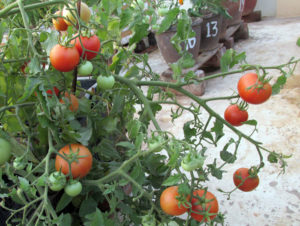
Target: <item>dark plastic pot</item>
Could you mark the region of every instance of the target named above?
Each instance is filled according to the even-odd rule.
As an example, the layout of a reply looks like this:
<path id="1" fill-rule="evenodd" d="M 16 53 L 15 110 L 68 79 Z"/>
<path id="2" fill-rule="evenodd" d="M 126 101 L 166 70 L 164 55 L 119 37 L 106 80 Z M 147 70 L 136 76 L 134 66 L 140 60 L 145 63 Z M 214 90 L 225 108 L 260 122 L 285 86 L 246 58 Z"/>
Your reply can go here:
<path id="1" fill-rule="evenodd" d="M 176 31 L 176 27 L 174 24 L 170 29 L 163 33 L 159 34 L 155 34 L 155 36 L 157 43 L 159 49 L 164 59 L 167 63 L 173 63 L 179 60 L 181 56 L 178 53 L 170 41 L 173 36 L 175 35 Z M 195 60 L 198 56 L 200 46 L 201 36 L 201 28 L 202 20 L 201 18 L 197 18 L 192 24 L 192 29 L 196 32 L 196 36 L 188 40 L 188 52 L 190 52 L 193 56 Z M 184 43 L 182 43 L 182 48 L 184 48 Z"/>
<path id="2" fill-rule="evenodd" d="M 244 16 L 248 15 L 253 12 L 255 7 L 257 3 L 257 0 L 245 0 L 244 8 L 243 11 L 242 15 Z"/>
<path id="3" fill-rule="evenodd" d="M 220 31 L 220 40 L 224 40 L 226 36 L 227 26 L 228 28 L 228 22 L 229 22 L 225 17 L 224 15 L 220 16 L 222 17 L 222 23 Z"/>
<path id="4" fill-rule="evenodd" d="M 225 23 L 227 23 L 227 27 L 230 26 L 232 26 L 238 24 L 242 22 L 242 16 L 244 5 L 244 0 L 239 0 L 238 2 L 234 2 L 230 0 L 224 0 L 222 3 L 223 6 L 228 12 L 231 16 L 233 18 L 225 18 Z"/>
<path id="5" fill-rule="evenodd" d="M 218 47 L 222 24 L 222 16 L 219 14 L 208 14 L 203 17 L 203 21 L 201 29 L 201 37 L 200 52 L 202 52 L 212 50 Z"/>

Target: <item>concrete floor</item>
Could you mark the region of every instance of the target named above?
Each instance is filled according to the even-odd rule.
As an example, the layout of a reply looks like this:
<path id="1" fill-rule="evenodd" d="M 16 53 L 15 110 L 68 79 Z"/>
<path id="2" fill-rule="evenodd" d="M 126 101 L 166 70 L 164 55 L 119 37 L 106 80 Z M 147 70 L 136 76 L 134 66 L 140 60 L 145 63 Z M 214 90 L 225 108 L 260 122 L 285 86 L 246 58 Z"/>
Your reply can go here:
<path id="1" fill-rule="evenodd" d="M 300 69 L 298 65 L 294 76 L 290 77 L 281 93 L 272 97 L 265 103 L 261 105 L 251 105 L 248 111 L 250 119 L 256 119 L 258 123 L 258 132 L 252 137 L 262 142 L 266 148 L 288 155 L 293 154 L 292 158 L 287 160 L 288 166 L 285 174 L 278 175 L 280 171 L 279 165 L 267 163 L 265 156 L 266 165 L 260 173 L 260 184 L 256 190 L 248 193 L 237 191 L 232 194 L 230 200 L 215 189 L 219 188 L 229 192 L 234 186 L 232 179 L 233 172 L 240 167 L 248 167 L 258 164 L 258 156 L 254 146 L 244 141 L 241 144 L 238 155 L 238 159 L 233 165 L 229 165 L 225 168 L 226 172 L 221 181 L 213 178 L 207 183 L 209 190 L 215 194 L 220 204 L 220 211 L 226 214 L 225 225 L 234 226 L 242 226 L 246 225 L 255 226 L 300 226 L 300 128 Z M 277 65 L 287 62 L 293 56 L 300 59 L 300 48 L 295 45 L 300 33 L 300 18 L 278 19 L 273 18 L 249 24 L 250 38 L 236 43 L 234 48 L 239 52 L 246 51 L 248 64 Z M 236 74 L 223 78 L 217 78 L 208 82 L 204 98 L 231 95 L 239 79 L 242 74 Z M 169 114 L 171 106 L 165 106 L 158 116 L 159 122 L 165 130 L 169 131 L 179 137 L 183 137 L 182 127 L 185 122 L 191 119 L 191 115 L 185 114 L 172 125 Z M 150 63 L 155 71 L 161 74 L 167 67 L 158 50 L 150 54 Z M 214 109 L 222 115 L 229 103 L 228 101 L 217 101 L 210 104 Z M 213 154 L 206 159 L 206 164 L 212 162 L 214 158 L 219 156 L 221 146 L 217 148 L 212 148 L 207 152 Z M 188 105 L 191 101 L 184 97 L 179 97 L 180 103 Z M 247 125 L 239 128 L 246 133 L 252 131 Z M 233 135 L 230 130 L 226 129 L 226 139 Z M 272 71 L 269 75 L 278 76 L 277 71 Z M 206 118 L 205 113 L 201 117 Z M 225 142 L 223 138 L 221 144 Z"/>

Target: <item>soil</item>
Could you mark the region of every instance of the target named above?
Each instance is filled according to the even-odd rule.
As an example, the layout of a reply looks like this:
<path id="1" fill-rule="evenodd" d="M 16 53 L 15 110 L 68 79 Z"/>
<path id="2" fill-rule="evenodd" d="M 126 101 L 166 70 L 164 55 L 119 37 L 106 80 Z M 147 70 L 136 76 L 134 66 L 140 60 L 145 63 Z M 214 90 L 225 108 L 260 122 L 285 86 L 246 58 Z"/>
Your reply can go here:
<path id="1" fill-rule="evenodd" d="M 215 194 L 220 204 L 220 211 L 226 214 L 225 225 L 236 226 L 246 225 L 255 226 L 295 226 L 300 225 L 300 173 L 300 138 L 300 69 L 298 65 L 293 76 L 288 78 L 287 83 L 278 95 L 272 96 L 265 104 L 248 106 L 249 119 L 256 119 L 258 123 L 258 131 L 254 134 L 253 138 L 263 142 L 265 147 L 272 151 L 276 151 L 286 155 L 293 155 L 287 160 L 288 166 L 284 174 L 279 174 L 281 170 L 278 164 L 271 164 L 266 161 L 267 153 L 263 153 L 267 165 L 260 171 L 260 185 L 253 192 L 245 192 L 237 191 L 232 194 L 230 200 L 216 189 L 220 188 L 225 191 L 231 191 L 234 187 L 232 176 L 234 171 L 241 167 L 250 167 L 259 163 L 259 158 L 255 147 L 246 141 L 242 141 L 238 155 L 238 159 L 234 164 L 226 166 L 222 181 L 212 178 L 207 184 L 209 190 Z M 250 38 L 236 43 L 234 49 L 238 52 L 246 52 L 248 63 L 270 66 L 286 63 L 293 57 L 300 58 L 300 48 L 295 44 L 300 35 L 300 27 L 299 18 L 278 19 L 274 18 L 264 18 L 261 22 L 249 23 Z M 203 98 L 231 95 L 236 89 L 236 84 L 242 73 L 208 81 L 205 93 Z M 164 106 L 158 117 L 163 129 L 171 132 L 178 137 L 183 137 L 182 127 L 185 122 L 191 119 L 191 115 L 185 114 L 172 124 L 169 115 L 172 106 Z M 157 73 L 161 73 L 168 68 L 158 50 L 150 54 L 150 63 Z M 230 101 L 215 101 L 209 105 L 222 115 Z M 217 148 L 213 147 L 209 148 L 206 163 L 211 163 L 214 158 L 218 158 L 222 145 Z M 221 141 L 224 145 L 228 139 L 234 135 L 230 130 L 226 129 L 226 136 Z M 188 105 L 191 101 L 184 97 L 177 97 L 181 104 Z M 240 130 L 248 134 L 252 132 L 252 128 L 243 125 Z M 270 71 L 269 75 L 275 77 L 271 80 L 272 84 L 279 75 L 277 71 Z M 201 117 L 205 118 L 207 116 L 204 111 Z"/>

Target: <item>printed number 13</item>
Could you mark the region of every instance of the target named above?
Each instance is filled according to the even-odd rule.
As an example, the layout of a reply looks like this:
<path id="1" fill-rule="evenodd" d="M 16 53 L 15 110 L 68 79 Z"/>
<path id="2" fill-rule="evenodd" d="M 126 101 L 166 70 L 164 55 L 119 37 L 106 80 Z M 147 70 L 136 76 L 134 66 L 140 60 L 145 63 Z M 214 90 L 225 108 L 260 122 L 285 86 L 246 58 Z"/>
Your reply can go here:
<path id="1" fill-rule="evenodd" d="M 206 24 L 207 28 L 207 35 L 206 37 L 208 38 L 217 36 L 218 32 L 218 26 L 217 28 L 218 22 L 216 21 L 212 21 L 210 22 L 209 22 Z"/>

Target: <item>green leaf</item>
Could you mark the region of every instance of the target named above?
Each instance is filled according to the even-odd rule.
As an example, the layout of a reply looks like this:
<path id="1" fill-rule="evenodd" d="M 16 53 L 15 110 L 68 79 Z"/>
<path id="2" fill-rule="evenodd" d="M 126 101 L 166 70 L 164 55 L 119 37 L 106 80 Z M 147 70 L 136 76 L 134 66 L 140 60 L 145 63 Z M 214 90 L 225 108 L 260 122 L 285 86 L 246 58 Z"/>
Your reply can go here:
<path id="1" fill-rule="evenodd" d="M 300 47 L 300 39 L 299 37 L 296 44 Z"/>
<path id="2" fill-rule="evenodd" d="M 48 38 L 43 42 L 41 43 L 43 48 L 46 49 L 47 54 L 49 57 L 51 49 L 57 44 L 58 36 L 58 32 L 54 31 L 50 31 L 52 32 L 49 35 L 48 33 Z"/>
<path id="3" fill-rule="evenodd" d="M 129 25 L 129 23 L 132 19 L 133 12 L 129 8 L 125 8 L 127 9 L 122 10 L 122 13 L 120 17 L 120 29 L 124 29 L 125 27 Z"/>
<path id="4" fill-rule="evenodd" d="M 24 88 L 24 92 L 23 96 L 18 99 L 18 103 L 21 103 L 25 101 L 31 96 L 34 91 L 38 86 L 38 85 L 42 83 L 41 82 L 39 78 L 33 77 L 29 77 L 26 79 L 26 83 Z"/>
<path id="5" fill-rule="evenodd" d="M 224 125 L 223 124 L 220 120 L 216 119 L 214 125 L 214 127 L 210 130 L 215 133 L 215 143 L 217 143 L 224 135 L 223 129 Z"/>
<path id="6" fill-rule="evenodd" d="M 67 195 L 68 194 L 64 193 L 63 194 L 60 199 L 56 207 L 56 212 L 60 212 L 62 210 L 72 201 L 72 197 Z"/>
<path id="7" fill-rule="evenodd" d="M 281 75 L 281 76 L 277 78 L 277 80 L 272 87 L 272 95 L 274 95 L 278 94 L 283 87 L 286 83 L 287 79 L 286 75 Z"/>
<path id="8" fill-rule="evenodd" d="M 268 155 L 268 161 L 271 163 L 277 163 L 278 162 L 278 158 L 276 153 L 272 152 Z"/>
<path id="9" fill-rule="evenodd" d="M 129 138 L 134 139 L 138 134 L 142 125 L 142 124 L 139 120 L 133 119 L 127 123 L 126 128 L 128 132 Z"/>
<path id="10" fill-rule="evenodd" d="M 188 140 L 192 140 L 190 139 L 194 136 L 196 136 L 197 132 L 196 128 L 192 128 L 192 125 L 193 121 L 189 121 L 185 123 L 183 127 L 185 139 Z"/>
<path id="11" fill-rule="evenodd" d="M 108 139 L 102 139 L 100 143 L 98 145 L 93 151 L 97 152 L 102 160 L 107 160 L 111 161 L 114 159 L 120 159 L 121 157 L 118 151 L 115 149 L 113 141 L 112 141 Z"/>
<path id="12" fill-rule="evenodd" d="M 7 31 L 7 24 L 3 21 L 1 21 L 0 28 L 0 43 L 2 43 L 3 36 L 5 31 Z"/>
<path id="13" fill-rule="evenodd" d="M 248 120 L 242 123 L 243 124 L 252 125 L 253 126 L 257 126 L 257 121 L 255 120 Z"/>
<path id="14" fill-rule="evenodd" d="M 94 213 L 97 208 L 97 203 L 93 198 L 89 197 L 88 199 L 83 200 L 83 201 L 80 206 L 79 212 L 79 216 L 83 218 L 84 217 L 89 214 Z"/>
<path id="15" fill-rule="evenodd" d="M 221 70 L 222 72 L 226 72 L 230 70 L 229 69 L 233 68 L 235 65 L 244 61 L 245 61 L 246 57 L 245 51 L 239 54 L 237 54 L 235 50 L 231 49 L 228 49 L 225 53 L 221 58 L 221 64 L 220 62 Z"/>
<path id="16" fill-rule="evenodd" d="M 207 165 L 211 172 L 212 176 L 216 177 L 218 179 L 222 179 L 222 176 L 223 172 L 226 172 L 224 171 L 223 171 L 217 168 L 216 163 L 216 159 L 215 159 L 213 164 L 209 164 Z"/>
<path id="17" fill-rule="evenodd" d="M 72 217 L 69 213 L 67 214 L 63 214 L 63 218 L 61 222 L 61 225 L 67 226 L 71 226 L 72 224 Z"/>
<path id="18" fill-rule="evenodd" d="M 128 70 L 124 76 L 125 77 L 127 78 L 138 77 L 139 73 L 139 68 L 135 65 L 129 68 L 131 69 Z"/>
<path id="19" fill-rule="evenodd" d="M 188 52 L 185 52 L 183 56 L 179 59 L 179 63 L 184 69 L 193 67 L 195 65 L 195 61 L 192 54 Z"/>
<path id="20" fill-rule="evenodd" d="M 236 159 L 236 156 L 226 150 L 228 148 L 224 149 L 224 150 L 220 152 L 220 156 L 222 160 L 228 163 L 234 163 Z"/>
<path id="21" fill-rule="evenodd" d="M 167 30 L 168 30 L 173 23 L 174 21 L 177 17 L 180 11 L 180 9 L 176 7 L 177 8 L 174 8 L 168 11 L 167 15 L 165 16 L 160 25 L 160 27 L 158 31 L 158 35 L 159 34 L 166 31 Z"/>
<path id="22" fill-rule="evenodd" d="M 93 226 L 106 225 L 104 221 L 104 220 L 103 216 L 101 212 L 97 207 L 95 211 L 95 212 L 89 214 L 85 216 L 87 220 L 88 221 L 85 221 L 84 225 L 87 226 Z"/>
<path id="23" fill-rule="evenodd" d="M 129 45 L 133 45 L 131 44 L 137 43 L 143 39 L 143 38 L 147 36 L 149 32 L 148 30 L 149 28 L 149 24 L 142 23 L 144 24 L 136 24 L 134 28 L 133 29 L 134 33 L 133 31 L 133 36 L 131 37 L 129 41 Z"/>
<path id="24" fill-rule="evenodd" d="M 123 148 L 131 149 L 135 149 L 135 145 L 129 142 L 125 141 L 124 142 L 120 142 L 116 144 L 116 146 L 125 147 Z"/>
<path id="25" fill-rule="evenodd" d="M 180 183 L 182 178 L 181 179 L 181 175 L 179 174 L 174 174 L 176 175 L 172 175 L 165 180 L 162 184 L 164 186 L 172 186 Z"/>

